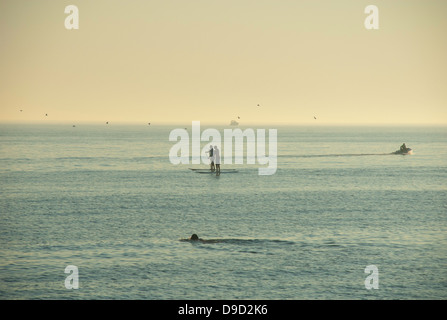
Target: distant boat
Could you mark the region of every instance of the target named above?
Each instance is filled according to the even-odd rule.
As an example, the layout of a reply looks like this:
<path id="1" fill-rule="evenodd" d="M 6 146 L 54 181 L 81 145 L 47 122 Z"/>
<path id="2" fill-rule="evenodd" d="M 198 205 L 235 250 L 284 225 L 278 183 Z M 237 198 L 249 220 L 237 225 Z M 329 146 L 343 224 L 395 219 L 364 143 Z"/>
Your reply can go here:
<path id="1" fill-rule="evenodd" d="M 233 120 L 231 120 L 230 125 L 233 126 L 238 126 L 239 124 L 237 121 Z"/>
<path id="2" fill-rule="evenodd" d="M 392 154 L 409 155 L 413 154 L 413 150 L 412 149 L 405 146 L 402 146 L 400 149 L 392 153 Z"/>

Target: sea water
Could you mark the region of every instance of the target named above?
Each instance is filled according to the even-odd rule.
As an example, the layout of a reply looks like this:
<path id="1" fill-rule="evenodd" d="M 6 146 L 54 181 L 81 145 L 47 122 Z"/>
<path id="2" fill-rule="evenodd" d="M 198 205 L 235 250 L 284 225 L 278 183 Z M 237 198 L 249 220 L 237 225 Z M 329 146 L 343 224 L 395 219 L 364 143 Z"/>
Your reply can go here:
<path id="1" fill-rule="evenodd" d="M 1 124 L 0 129 L 0 299 L 328 299 L 446 299 L 447 292 L 447 127 L 343 127 L 303 126 L 277 127 L 277 172 L 270 176 L 258 176 L 259 165 L 222 165 L 222 168 L 238 168 L 238 173 L 216 175 L 195 173 L 188 169 L 192 165 L 173 165 L 169 160 L 169 133 L 177 126 L 119 125 L 76 125 Z M 75 266 L 78 271 L 79 289 L 67 289 L 65 283 L 68 276 L 64 271 L 67 266 Z M 367 266 L 376 266 L 378 289 L 368 289 L 365 283 Z M 413 155 L 391 155 L 404 142 L 415 151 Z M 213 242 L 180 241 L 193 233 Z"/>

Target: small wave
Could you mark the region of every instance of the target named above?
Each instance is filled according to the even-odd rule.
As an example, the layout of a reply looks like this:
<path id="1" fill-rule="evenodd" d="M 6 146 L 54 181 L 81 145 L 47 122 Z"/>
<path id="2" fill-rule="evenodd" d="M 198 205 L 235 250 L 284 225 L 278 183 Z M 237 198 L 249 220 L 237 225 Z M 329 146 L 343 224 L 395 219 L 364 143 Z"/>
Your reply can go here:
<path id="1" fill-rule="evenodd" d="M 25 158 L 0 158 L 0 161 L 32 161 L 35 159 Z"/>
<path id="2" fill-rule="evenodd" d="M 145 161 L 151 159 L 166 159 L 166 156 L 155 156 L 133 157 L 105 157 L 101 156 L 97 157 L 85 156 L 68 156 L 64 157 L 48 158 L 46 160 L 97 160 L 105 161 L 103 160 L 112 161 Z"/>
<path id="3" fill-rule="evenodd" d="M 296 243 L 295 242 L 283 240 L 271 239 L 244 239 L 231 238 L 227 239 L 204 239 L 196 240 L 184 239 L 180 239 L 180 241 L 187 241 L 193 243 L 205 243 L 209 244 L 220 243 L 226 244 L 245 245 L 265 245 L 274 244 L 289 245 L 293 245 Z"/>
<path id="4" fill-rule="evenodd" d="M 83 157 L 78 156 L 74 157 L 57 157 L 53 159 L 55 160 L 91 160 L 96 158 L 92 157 Z"/>
<path id="5" fill-rule="evenodd" d="M 333 154 L 313 155 L 278 155 L 278 157 L 285 157 L 302 158 L 306 158 L 335 157 L 347 157 L 366 156 L 378 156 L 391 155 L 394 153 L 361 153 L 357 154 Z"/>

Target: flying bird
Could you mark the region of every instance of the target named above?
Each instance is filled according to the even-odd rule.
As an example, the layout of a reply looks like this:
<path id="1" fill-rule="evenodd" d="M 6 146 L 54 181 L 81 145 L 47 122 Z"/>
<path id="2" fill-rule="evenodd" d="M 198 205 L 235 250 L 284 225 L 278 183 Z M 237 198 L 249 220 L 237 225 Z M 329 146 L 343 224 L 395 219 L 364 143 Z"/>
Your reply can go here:
<path id="1" fill-rule="evenodd" d="M 315 117 L 314 115 L 314 119 L 318 119 Z"/>

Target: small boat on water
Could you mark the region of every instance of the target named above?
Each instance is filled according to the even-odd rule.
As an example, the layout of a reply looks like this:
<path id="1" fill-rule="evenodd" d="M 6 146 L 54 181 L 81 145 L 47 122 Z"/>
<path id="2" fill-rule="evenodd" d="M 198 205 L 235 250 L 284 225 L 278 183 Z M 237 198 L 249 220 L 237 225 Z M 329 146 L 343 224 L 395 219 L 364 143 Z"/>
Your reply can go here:
<path id="1" fill-rule="evenodd" d="M 409 155 L 413 154 L 413 150 L 410 148 L 406 147 L 406 146 L 404 143 L 400 148 L 400 149 L 395 151 L 395 152 L 392 153 L 394 154 Z"/>

